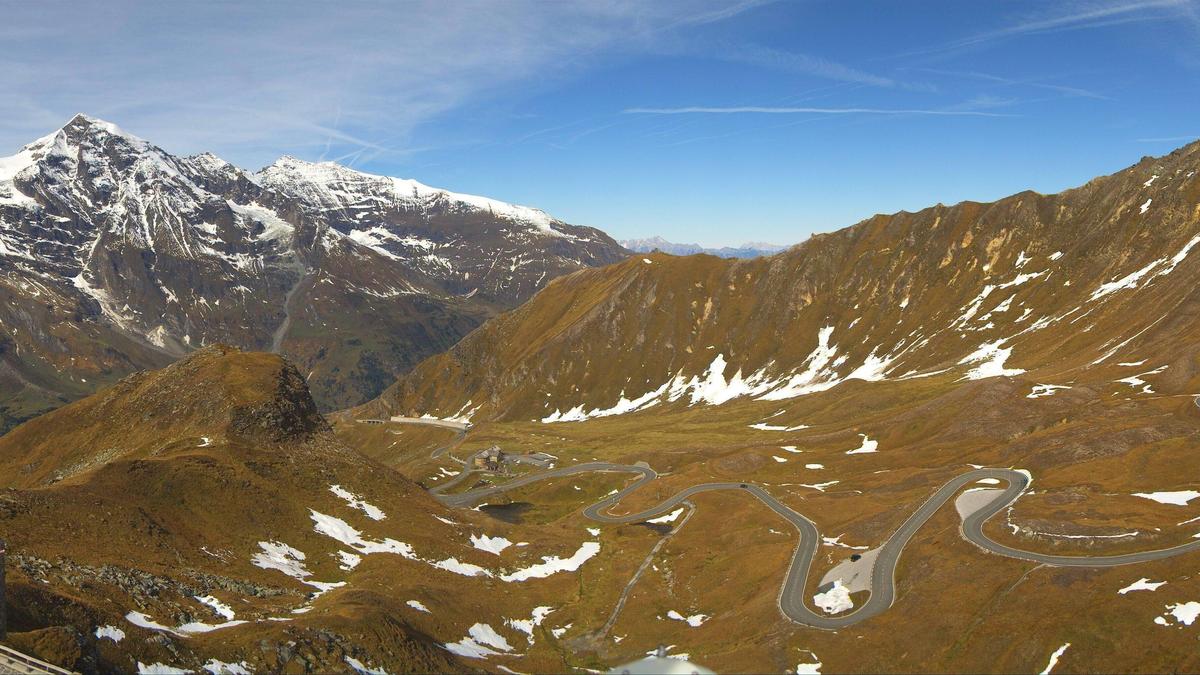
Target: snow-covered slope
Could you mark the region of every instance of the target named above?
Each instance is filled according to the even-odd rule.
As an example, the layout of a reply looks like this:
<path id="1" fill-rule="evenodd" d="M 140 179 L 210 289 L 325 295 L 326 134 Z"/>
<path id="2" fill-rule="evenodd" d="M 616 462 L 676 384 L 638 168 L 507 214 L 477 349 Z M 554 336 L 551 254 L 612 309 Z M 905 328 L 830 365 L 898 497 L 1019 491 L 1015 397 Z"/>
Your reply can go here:
<path id="1" fill-rule="evenodd" d="M 333 229 L 381 255 L 402 262 L 462 294 L 474 293 L 512 305 L 526 299 L 549 278 L 582 267 L 612 263 L 624 255 L 610 238 L 595 229 L 568 225 L 537 209 L 434 188 L 412 180 L 365 174 L 330 162 L 310 163 L 286 156 L 255 174 L 259 184 L 299 203 L 310 216 L 325 221 Z"/>
<path id="2" fill-rule="evenodd" d="M 461 194 L 428 186 L 414 180 L 380 176 L 359 172 L 332 162 L 309 163 L 287 155 L 257 173 L 262 184 L 307 203 L 331 211 L 343 210 L 351 218 L 363 221 L 371 211 L 392 209 L 422 213 L 448 212 L 461 214 L 484 212 L 518 223 L 532 226 L 532 231 L 550 236 L 571 236 L 557 230 L 553 225 L 564 225 L 539 209 L 511 204 L 480 196 Z"/>

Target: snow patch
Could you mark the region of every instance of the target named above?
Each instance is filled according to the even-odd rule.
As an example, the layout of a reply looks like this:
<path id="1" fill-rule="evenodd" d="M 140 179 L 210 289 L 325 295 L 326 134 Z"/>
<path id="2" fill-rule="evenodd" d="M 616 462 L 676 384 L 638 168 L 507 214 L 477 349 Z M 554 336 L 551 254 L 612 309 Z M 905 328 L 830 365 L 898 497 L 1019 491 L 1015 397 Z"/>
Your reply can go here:
<path id="1" fill-rule="evenodd" d="M 340 569 L 348 571 L 354 569 L 357 565 L 361 563 L 362 557 L 352 553 L 344 551 L 339 551 L 338 554 L 340 562 L 339 565 Z"/>
<path id="2" fill-rule="evenodd" d="M 1022 369 L 1011 369 L 1003 367 L 1013 349 L 1000 346 L 1006 341 L 1002 339 L 992 342 L 983 344 L 972 353 L 957 362 L 961 365 L 974 363 L 979 364 L 967 372 L 963 379 L 976 380 L 1000 376 L 1014 376 L 1026 372 Z"/>
<path id="3" fill-rule="evenodd" d="M 347 502 L 350 507 L 363 511 L 368 517 L 374 520 L 382 520 L 386 518 L 386 514 L 380 509 L 367 502 L 357 495 L 344 489 L 339 485 L 330 485 L 330 491 Z"/>
<path id="4" fill-rule="evenodd" d="M 847 588 L 839 579 L 834 581 L 830 589 L 822 593 L 815 594 L 812 599 L 815 605 L 828 614 L 837 614 L 852 609 L 854 605 Z"/>
<path id="5" fill-rule="evenodd" d="M 627 399 L 623 392 L 617 403 L 611 407 L 605 409 L 595 408 L 589 412 L 585 412 L 582 404 L 563 413 L 558 409 L 540 420 L 543 423 L 568 422 L 626 414 L 652 407 L 660 402 L 660 398 L 667 390 L 670 385 L 669 381 L 658 388 L 634 399 Z"/>
<path id="6" fill-rule="evenodd" d="M 704 614 L 698 614 L 687 616 L 685 616 L 675 610 L 669 610 L 667 613 L 667 617 L 673 620 L 685 622 L 692 627 L 698 627 L 708 620 L 709 616 Z"/>
<path id="7" fill-rule="evenodd" d="M 1131 592 L 1143 590 L 1150 591 L 1154 591 L 1167 583 L 1166 581 L 1160 582 L 1153 582 L 1144 577 L 1119 590 L 1117 594 L 1124 595 Z"/>
<path id="8" fill-rule="evenodd" d="M 503 574 L 499 577 L 505 582 L 521 582 L 531 579 L 545 578 L 559 572 L 568 571 L 575 571 L 584 563 L 599 553 L 601 546 L 599 542 L 584 542 L 576 552 L 570 557 L 565 559 L 554 556 L 543 556 L 543 562 L 508 574 Z"/>
<path id="9" fill-rule="evenodd" d="M 684 509 L 681 507 L 668 514 L 651 519 L 644 522 L 655 524 L 661 524 L 673 522 L 683 513 Z"/>
<path id="10" fill-rule="evenodd" d="M 781 384 L 760 396 L 758 400 L 781 400 L 827 390 L 839 384 L 841 380 L 833 369 L 845 362 L 846 356 L 837 357 L 837 346 L 829 343 L 834 330 L 834 326 L 825 326 L 818 330 L 818 344 L 804 362 L 805 370 L 791 376 Z"/>
<path id="11" fill-rule="evenodd" d="M 433 567 L 468 577 L 481 576 L 489 577 L 493 576 L 491 572 L 485 568 L 471 563 L 465 563 L 460 561 L 453 557 L 432 563 Z"/>
<path id="12" fill-rule="evenodd" d="M 789 432 L 797 431 L 809 428 L 808 425 L 783 426 L 779 425 L 773 425 L 763 422 L 747 425 L 751 428 L 766 431 Z"/>
<path id="13" fill-rule="evenodd" d="M 1156 618 L 1155 623 L 1162 625 L 1170 625 L 1165 617 L 1169 615 L 1173 617 L 1175 621 L 1186 626 L 1192 625 L 1200 615 L 1200 602 L 1190 601 L 1185 603 L 1166 605 L 1167 615 Z"/>
<path id="14" fill-rule="evenodd" d="M 1191 238 L 1171 259 L 1158 259 L 1151 262 L 1142 268 L 1119 279 L 1101 285 L 1091 294 L 1090 299 L 1095 300 L 1120 290 L 1137 288 L 1140 281 L 1156 268 L 1163 266 L 1150 279 L 1171 273 L 1189 254 L 1192 249 L 1200 243 L 1200 234 Z"/>
<path id="15" fill-rule="evenodd" d="M 798 664 L 795 670 L 796 675 L 821 675 L 822 662 L 818 661 L 813 663 L 802 663 Z M 814 654 L 812 658 L 817 658 Z"/>
<path id="16" fill-rule="evenodd" d="M 548 606 L 538 606 L 532 610 L 530 619 L 506 619 L 505 623 L 509 626 L 525 634 L 529 645 L 534 645 L 534 628 L 541 625 L 546 617 L 555 610 Z"/>
<path id="17" fill-rule="evenodd" d="M 1170 504 L 1174 505 L 1185 506 L 1192 500 L 1200 496 L 1200 492 L 1192 490 L 1184 491 L 1163 491 L 1147 493 L 1134 493 L 1133 496 L 1149 499 L 1164 504 Z"/>
<path id="18" fill-rule="evenodd" d="M 276 212 L 255 202 L 245 205 L 241 205 L 231 200 L 226 200 L 227 205 L 235 214 L 243 219 L 255 221 L 263 225 L 263 231 L 256 237 L 260 240 L 287 241 L 291 239 L 294 233 L 294 228 L 291 224 L 280 218 Z"/>
<path id="19" fill-rule="evenodd" d="M 195 671 L 178 668 L 157 662 L 152 664 L 144 664 L 138 660 L 137 665 L 137 671 L 139 675 L 187 675 Z"/>
<path id="20" fill-rule="evenodd" d="M 477 536 L 473 534 L 469 537 L 474 548 L 498 555 L 504 550 L 513 544 L 511 541 L 503 537 L 490 537 L 487 535 L 481 535 Z"/>
<path id="21" fill-rule="evenodd" d="M 833 537 L 823 536 L 822 541 L 824 545 L 833 547 L 835 546 L 855 550 L 868 550 L 869 546 L 853 546 L 841 542 L 841 538 L 844 534 Z"/>
<path id="22" fill-rule="evenodd" d="M 114 626 L 108 625 L 105 626 L 97 627 L 95 631 L 95 637 L 98 639 L 111 639 L 114 643 L 118 643 L 124 639 L 125 635 L 124 631 Z"/>
<path id="23" fill-rule="evenodd" d="M 310 515 L 314 523 L 314 530 L 318 533 L 328 536 L 354 549 L 365 556 L 375 553 L 391 553 L 400 555 L 407 558 L 415 558 L 412 547 L 408 544 L 388 538 L 381 541 L 374 541 L 364 538 L 361 533 L 343 520 L 310 509 Z"/>
<path id="24" fill-rule="evenodd" d="M 824 492 L 828 488 L 839 483 L 840 481 L 835 480 L 829 482 L 814 484 L 799 484 L 800 486 L 816 490 L 820 492 Z"/>
<path id="25" fill-rule="evenodd" d="M 252 565 L 265 569 L 275 569 L 289 576 L 299 580 L 303 580 L 312 574 L 303 563 L 307 556 L 302 552 L 281 542 L 272 541 L 268 542 L 258 542 L 262 552 L 254 555 L 251 560 Z"/>
<path id="26" fill-rule="evenodd" d="M 370 668 L 357 659 L 347 655 L 343 657 L 345 662 L 357 673 L 360 675 L 388 675 L 386 670 L 381 668 L 377 669 Z"/>
<path id="27" fill-rule="evenodd" d="M 1049 675 L 1054 667 L 1057 665 L 1058 661 L 1061 657 L 1071 645 L 1071 643 L 1065 643 L 1053 652 L 1045 669 L 1041 671 L 1041 675 Z"/>
<path id="28" fill-rule="evenodd" d="M 846 452 L 847 455 L 876 453 L 878 448 L 878 441 L 870 439 L 864 434 L 859 434 L 862 439 L 862 444 L 857 448 Z"/>
<path id="29" fill-rule="evenodd" d="M 231 607 L 213 596 L 208 595 L 206 596 L 195 596 L 196 600 L 209 607 L 218 615 L 227 620 L 231 620 L 235 618 L 235 612 Z"/>
<path id="30" fill-rule="evenodd" d="M 124 617 L 128 622 L 138 627 L 165 632 L 181 637 L 187 637 L 191 634 L 204 633 L 210 632 L 224 628 L 245 624 L 247 621 L 228 621 L 224 623 L 215 625 L 198 622 L 192 622 L 173 628 L 156 622 L 149 616 L 141 612 L 131 611 Z"/>
<path id="31" fill-rule="evenodd" d="M 444 645 L 447 650 L 454 654 L 468 658 L 483 659 L 489 656 L 495 656 L 512 651 L 511 645 L 488 624 L 476 623 L 468 631 L 468 636 L 455 643 L 448 643 Z M 499 648 L 499 652 L 494 650 Z"/>
<path id="32" fill-rule="evenodd" d="M 1053 396 L 1056 391 L 1061 390 L 1071 389 L 1070 386 L 1063 385 L 1041 384 L 1035 384 L 1031 391 L 1026 397 L 1032 399 L 1044 397 Z"/>
<path id="33" fill-rule="evenodd" d="M 237 663 L 226 663 L 214 658 L 208 660 L 202 668 L 212 675 L 251 675 L 253 672 L 248 663 L 244 661 Z"/>
<path id="34" fill-rule="evenodd" d="M 1141 393 L 1150 394 L 1155 393 L 1152 385 L 1147 384 L 1141 377 L 1158 374 L 1168 369 L 1166 364 L 1155 369 L 1124 378 L 1116 380 L 1116 382 L 1127 384 L 1133 387 L 1141 387 Z"/>

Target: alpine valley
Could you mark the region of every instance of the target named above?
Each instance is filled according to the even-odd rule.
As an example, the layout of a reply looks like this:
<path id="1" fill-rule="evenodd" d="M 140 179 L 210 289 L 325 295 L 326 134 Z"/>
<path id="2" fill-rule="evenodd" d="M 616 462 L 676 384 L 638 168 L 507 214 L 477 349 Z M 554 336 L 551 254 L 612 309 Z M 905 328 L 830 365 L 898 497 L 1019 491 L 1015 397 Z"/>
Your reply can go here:
<path id="1" fill-rule="evenodd" d="M 1198 671 L 1200 440 L 1200 143 L 1054 195 L 1023 192 L 1000 200 L 881 215 L 769 256 L 746 259 L 627 252 L 600 231 L 563 224 L 537 211 L 288 158 L 252 175 L 208 155 L 178 159 L 105 123 L 82 116 L 0 164 L 3 390 L 13 418 L 62 404 L 0 436 L 0 529 L 8 543 L 8 646 L 83 672 L 602 672 L 658 651 L 722 672 L 1145 672 Z"/>

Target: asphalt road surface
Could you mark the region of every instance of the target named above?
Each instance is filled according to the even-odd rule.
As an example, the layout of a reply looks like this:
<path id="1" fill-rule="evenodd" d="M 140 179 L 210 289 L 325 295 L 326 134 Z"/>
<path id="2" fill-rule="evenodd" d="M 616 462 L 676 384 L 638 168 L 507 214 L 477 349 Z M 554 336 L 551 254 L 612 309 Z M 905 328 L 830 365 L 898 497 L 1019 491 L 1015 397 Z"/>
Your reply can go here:
<path id="1" fill-rule="evenodd" d="M 784 615 L 796 623 L 816 628 L 834 630 L 851 626 L 886 611 L 895 601 L 895 572 L 904 548 L 922 526 L 964 487 L 983 479 L 998 479 L 1009 484 L 992 501 L 962 520 L 962 533 L 967 539 L 984 550 L 1003 556 L 1060 567 L 1109 567 L 1157 560 L 1200 550 L 1200 539 L 1169 548 L 1109 556 L 1068 556 L 1044 554 L 1016 549 L 990 539 L 983 531 L 983 523 L 1016 500 L 1029 486 L 1028 474 L 1011 469 L 984 468 L 968 471 L 948 481 L 911 514 L 880 548 L 873 570 L 869 599 L 851 612 L 833 616 L 818 613 L 807 607 L 805 588 L 821 537 L 816 524 L 778 500 L 761 487 L 752 483 L 720 482 L 699 484 L 684 489 L 655 506 L 637 513 L 619 516 L 611 515 L 606 512 L 625 497 L 657 478 L 657 473 L 645 464 L 628 465 L 599 462 L 588 462 L 525 475 L 504 483 L 455 494 L 433 494 L 450 507 L 470 507 L 488 497 L 544 480 L 589 473 L 627 473 L 639 476 L 637 480 L 615 493 L 583 509 L 583 516 L 598 522 L 614 524 L 641 522 L 665 513 L 696 494 L 720 490 L 738 490 L 753 496 L 797 529 L 801 536 L 779 594 L 779 606 Z"/>
<path id="2" fill-rule="evenodd" d="M 1009 469 L 978 469 L 967 472 L 949 481 L 920 506 L 881 547 L 874 566 L 869 599 L 852 612 L 835 616 L 819 614 L 807 607 L 805 587 L 821 537 L 817 526 L 809 519 L 780 502 L 758 485 L 750 483 L 718 482 L 695 485 L 684 489 L 659 504 L 638 513 L 614 517 L 606 513 L 609 508 L 658 476 L 650 467 L 590 462 L 523 476 L 503 484 L 451 495 L 436 495 L 448 506 L 467 507 L 493 495 L 544 480 L 588 473 L 633 473 L 641 477 L 619 492 L 583 509 L 583 514 L 591 520 L 614 524 L 640 522 L 664 513 L 696 494 L 719 490 L 739 490 L 754 496 L 799 531 L 800 539 L 779 594 L 779 604 L 783 613 L 794 622 L 816 628 L 832 630 L 848 627 L 886 611 L 895 600 L 895 571 L 904 548 L 920 528 L 948 501 L 964 487 L 984 478 L 1001 479 L 1009 485 L 987 505 L 964 519 L 962 526 L 964 536 L 975 545 L 997 554 L 1054 566 L 1101 567 L 1138 563 L 1200 550 L 1200 540 L 1165 549 L 1110 556 L 1067 556 L 1043 554 L 1015 549 L 990 539 L 982 530 L 983 523 L 1018 498 L 1028 485 L 1027 474 Z"/>

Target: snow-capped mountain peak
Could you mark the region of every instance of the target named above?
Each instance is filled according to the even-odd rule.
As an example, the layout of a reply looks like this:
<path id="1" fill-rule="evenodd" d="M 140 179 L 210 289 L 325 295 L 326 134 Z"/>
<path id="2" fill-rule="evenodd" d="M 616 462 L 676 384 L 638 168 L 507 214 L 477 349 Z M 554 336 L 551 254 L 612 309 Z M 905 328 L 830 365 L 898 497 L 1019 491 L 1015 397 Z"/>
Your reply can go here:
<path id="1" fill-rule="evenodd" d="M 312 163 L 287 156 L 254 175 L 208 152 L 181 158 L 104 120 L 77 114 L 67 124 L 0 160 L 0 299 L 0 346 L 0 374 L 16 372 L 38 390 L 35 399 L 87 393 L 94 385 L 218 341 L 252 349 L 281 348 L 304 367 L 324 404 L 352 405 L 374 395 L 419 359 L 449 345 L 493 313 L 519 304 L 556 276 L 621 259 L 626 252 L 600 231 L 565 224 L 536 209 L 437 189 L 414 181 L 370 175 L 331 163 Z M 342 361 L 326 363 L 324 355 L 337 353 Z M 0 396 L 0 424 L 6 399 Z M 377 318 L 361 322 L 361 312 Z"/>
<path id="2" fill-rule="evenodd" d="M 549 236 L 566 237 L 570 235 L 553 226 L 562 222 L 539 209 L 517 205 L 481 196 L 458 193 L 429 186 L 415 180 L 376 175 L 358 171 L 332 162 L 309 162 L 285 155 L 256 175 L 261 184 L 333 211 L 340 210 L 354 211 L 369 208 L 379 208 L 425 212 L 485 213 L 514 222 L 533 226 L 536 232 Z"/>

